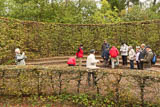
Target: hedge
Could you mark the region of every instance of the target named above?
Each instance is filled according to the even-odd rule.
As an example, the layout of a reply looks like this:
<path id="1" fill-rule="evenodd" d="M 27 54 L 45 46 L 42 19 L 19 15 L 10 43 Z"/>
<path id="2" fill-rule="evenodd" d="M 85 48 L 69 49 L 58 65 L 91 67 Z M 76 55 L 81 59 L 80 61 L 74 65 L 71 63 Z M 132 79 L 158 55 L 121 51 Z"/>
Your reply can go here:
<path id="1" fill-rule="evenodd" d="M 160 106 L 160 92 L 159 94 L 160 86 L 160 72 L 150 71 L 131 70 L 117 69 L 99 69 L 95 71 L 97 74 L 96 85 L 88 86 L 87 81 L 87 74 L 88 72 L 86 68 L 73 67 L 51 66 L 0 66 L 0 95 L 9 95 L 9 96 L 13 95 L 20 96 L 37 95 L 41 96 L 46 95 L 52 95 L 57 94 L 62 95 L 65 93 L 69 93 L 73 95 L 80 94 L 96 95 L 97 94 L 107 97 L 109 101 L 113 101 L 116 105 L 123 106 L 128 106 L 141 105 L 142 107 L 151 105 L 155 105 Z"/>
<path id="2" fill-rule="evenodd" d="M 53 56 L 67 55 L 71 55 L 75 54 L 79 45 L 82 44 L 84 45 L 84 53 L 88 53 L 90 49 L 95 48 L 98 53 L 100 52 L 103 41 L 105 39 L 112 45 L 110 46 L 116 45 L 119 49 L 121 42 L 125 42 L 134 47 L 141 44 L 142 43 L 144 43 L 152 47 L 153 51 L 154 51 L 158 54 L 160 51 L 160 20 L 156 20 L 136 22 L 108 24 L 91 24 L 93 25 L 85 24 L 62 24 L 48 23 L 29 21 L 24 21 L 7 18 L 0 17 L 0 40 L 1 50 L 0 54 L 1 64 L 9 59 L 13 59 L 14 55 L 14 49 L 18 47 L 22 49 L 22 51 L 26 52 L 26 55 L 30 58 L 35 58 Z"/>

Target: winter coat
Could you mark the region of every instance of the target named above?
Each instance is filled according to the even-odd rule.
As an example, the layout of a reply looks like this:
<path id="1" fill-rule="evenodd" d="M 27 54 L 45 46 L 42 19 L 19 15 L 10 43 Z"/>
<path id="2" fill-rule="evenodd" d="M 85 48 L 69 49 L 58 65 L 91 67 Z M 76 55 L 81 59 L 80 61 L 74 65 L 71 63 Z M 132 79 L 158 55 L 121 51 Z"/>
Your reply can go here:
<path id="1" fill-rule="evenodd" d="M 122 56 L 127 56 L 128 54 L 128 46 L 125 44 L 120 47 L 120 51 Z"/>
<path id="2" fill-rule="evenodd" d="M 146 53 L 146 49 L 142 49 L 144 50 L 141 50 L 139 56 L 139 60 L 144 59 L 145 56 L 147 52 Z"/>
<path id="3" fill-rule="evenodd" d="M 16 54 L 15 59 L 16 65 L 26 65 L 25 62 L 26 57 L 24 53 L 22 55 L 20 54 Z"/>
<path id="4" fill-rule="evenodd" d="M 153 57 L 153 53 L 150 49 L 150 51 L 146 53 L 146 55 L 143 60 L 144 64 L 144 68 L 151 68 L 151 61 Z"/>
<path id="5" fill-rule="evenodd" d="M 83 49 L 81 48 L 79 48 L 76 54 L 77 58 L 82 58 L 83 56 Z"/>
<path id="6" fill-rule="evenodd" d="M 117 48 L 113 46 L 110 50 L 109 53 L 111 57 L 112 58 L 116 58 L 119 54 L 119 52 Z"/>
<path id="7" fill-rule="evenodd" d="M 136 55 L 134 49 L 130 49 L 129 54 L 129 60 L 134 60 Z"/>
<path id="8" fill-rule="evenodd" d="M 109 59 L 109 49 L 105 49 L 103 52 L 102 58 L 107 59 Z"/>
<path id="9" fill-rule="evenodd" d="M 101 48 L 102 52 L 101 55 L 103 59 L 106 55 L 106 51 L 109 50 L 110 46 L 108 43 L 103 43 L 102 47 Z"/>
<path id="10" fill-rule="evenodd" d="M 74 58 L 69 58 L 68 62 L 66 63 L 72 65 L 76 65 L 76 59 Z"/>
<path id="11" fill-rule="evenodd" d="M 100 61 L 95 59 L 95 55 L 94 54 L 90 54 L 87 58 L 86 67 L 90 69 L 95 69 L 99 67 L 96 67 L 96 63 Z"/>

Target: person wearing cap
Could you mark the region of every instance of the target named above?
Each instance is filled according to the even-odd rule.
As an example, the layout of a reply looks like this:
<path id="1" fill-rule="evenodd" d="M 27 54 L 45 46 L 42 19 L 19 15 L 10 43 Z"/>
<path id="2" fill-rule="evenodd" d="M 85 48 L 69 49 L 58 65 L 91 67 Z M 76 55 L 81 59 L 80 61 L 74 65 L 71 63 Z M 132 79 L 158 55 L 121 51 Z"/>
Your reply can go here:
<path id="1" fill-rule="evenodd" d="M 76 54 L 76 56 L 79 61 L 79 66 L 82 66 L 82 62 L 83 54 L 83 45 L 80 45 Z"/>
<path id="2" fill-rule="evenodd" d="M 137 69 L 140 69 L 140 62 L 139 58 L 140 52 L 140 46 L 136 46 L 136 59 Z"/>
<path id="3" fill-rule="evenodd" d="M 93 54 L 95 54 L 95 50 L 93 48 L 91 51 L 90 49 L 90 54 L 87 58 L 86 67 L 90 69 L 95 69 L 100 67 L 96 67 L 96 63 L 100 61 L 95 59 L 95 55 Z"/>
<path id="4" fill-rule="evenodd" d="M 142 58 L 143 60 L 147 52 L 146 51 L 146 45 L 145 44 L 141 44 L 141 48 L 139 56 L 140 64 L 140 69 L 143 70 L 143 61 L 141 61 Z"/>
<path id="5" fill-rule="evenodd" d="M 119 53 L 118 49 L 114 46 L 113 45 L 109 52 L 111 58 L 111 62 L 112 68 L 115 68 L 115 65 L 119 65 L 119 58 L 118 57 Z"/>
<path id="6" fill-rule="evenodd" d="M 151 61 L 153 57 L 153 53 L 150 47 L 148 45 L 146 48 L 146 54 L 143 60 L 142 58 L 141 60 L 144 64 L 144 68 L 146 69 L 151 68 Z"/>
<path id="7" fill-rule="evenodd" d="M 90 50 L 90 54 L 87 58 L 86 66 L 88 69 L 88 84 L 90 87 L 90 78 L 92 74 L 93 82 L 94 86 L 96 83 L 95 78 L 96 80 L 96 74 L 95 70 L 100 67 L 96 67 L 96 63 L 100 62 L 98 61 L 100 60 L 96 60 L 95 55 L 94 56 L 95 52 L 95 51 L 96 50 L 92 49 Z"/>
<path id="8" fill-rule="evenodd" d="M 129 48 L 129 55 L 130 65 L 130 69 L 134 69 L 134 63 L 135 55 L 136 55 L 134 50 L 132 46 L 129 46 L 128 50 Z"/>
<path id="9" fill-rule="evenodd" d="M 15 50 L 15 55 L 16 53 L 15 59 L 16 65 L 26 65 L 25 61 L 26 57 L 24 51 L 21 55 L 20 50 L 21 49 L 17 48 Z"/>

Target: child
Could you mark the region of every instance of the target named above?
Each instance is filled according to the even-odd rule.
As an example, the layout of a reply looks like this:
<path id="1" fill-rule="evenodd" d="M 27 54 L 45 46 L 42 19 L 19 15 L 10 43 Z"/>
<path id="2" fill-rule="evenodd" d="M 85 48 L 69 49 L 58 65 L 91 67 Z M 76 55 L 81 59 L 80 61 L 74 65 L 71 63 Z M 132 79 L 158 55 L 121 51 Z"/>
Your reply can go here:
<path id="1" fill-rule="evenodd" d="M 20 53 L 20 49 L 18 48 L 16 48 L 15 50 L 16 56 L 15 57 L 16 61 L 15 59 L 16 65 L 26 65 L 25 62 L 26 57 L 24 51 L 21 55 Z"/>
<path id="2" fill-rule="evenodd" d="M 137 46 L 136 49 L 136 59 L 137 69 L 140 69 L 140 62 L 139 58 L 140 52 L 140 46 Z"/>

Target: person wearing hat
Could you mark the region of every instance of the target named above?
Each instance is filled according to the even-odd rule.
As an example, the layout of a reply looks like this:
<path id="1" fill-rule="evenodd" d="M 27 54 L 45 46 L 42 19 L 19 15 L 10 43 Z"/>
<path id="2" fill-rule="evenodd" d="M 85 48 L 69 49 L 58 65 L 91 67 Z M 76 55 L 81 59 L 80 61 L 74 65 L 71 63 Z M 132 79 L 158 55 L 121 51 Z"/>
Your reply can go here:
<path id="1" fill-rule="evenodd" d="M 136 59 L 137 69 L 140 69 L 140 62 L 139 58 L 140 52 L 140 46 L 136 46 Z"/>
<path id="2" fill-rule="evenodd" d="M 100 60 L 96 60 L 95 55 L 95 51 L 96 50 L 92 49 L 90 50 L 90 54 L 87 58 L 86 66 L 89 70 L 88 71 L 88 84 L 90 87 L 90 78 L 92 74 L 93 82 L 94 86 L 96 83 L 95 78 L 96 80 L 96 74 L 95 70 L 100 67 L 96 67 L 96 63 L 100 62 L 98 61 Z"/>
<path id="3" fill-rule="evenodd" d="M 143 61 L 144 65 L 145 70 L 146 69 L 151 68 L 151 61 L 153 57 L 153 53 L 150 47 L 148 45 L 146 48 L 146 54 L 143 60 L 142 58 L 141 61 Z"/>
<path id="4" fill-rule="evenodd" d="M 24 51 L 21 55 L 20 50 L 21 49 L 17 48 L 15 50 L 15 55 L 16 53 L 15 59 L 16 65 L 26 65 L 25 61 L 26 57 Z"/>
<path id="5" fill-rule="evenodd" d="M 95 57 L 95 51 L 96 50 L 92 49 L 90 50 L 90 54 L 87 58 L 86 67 L 90 69 L 95 69 L 99 67 L 96 67 L 96 63 L 100 61 L 98 60 L 96 60 Z"/>

